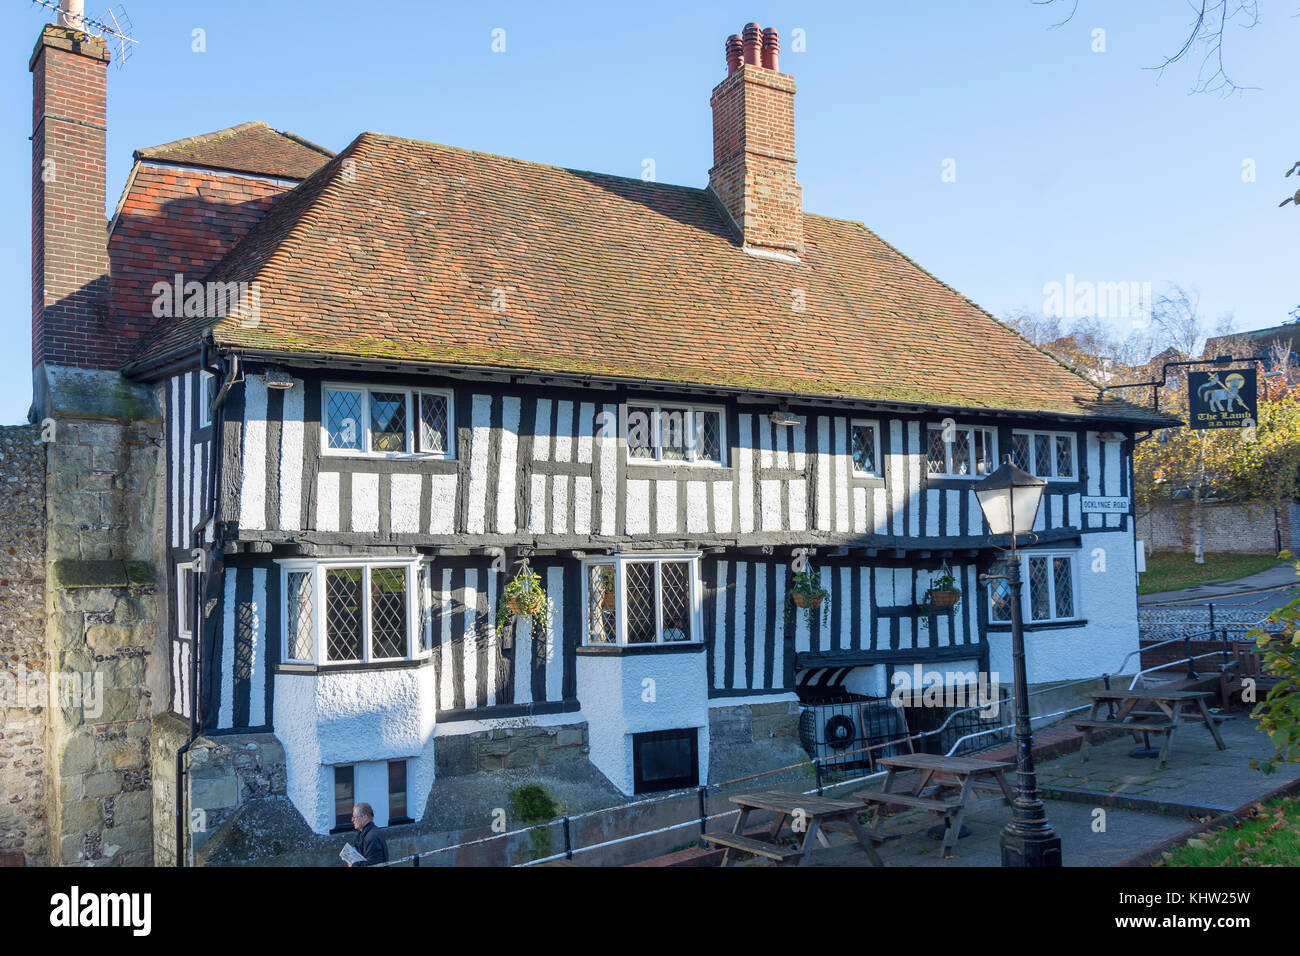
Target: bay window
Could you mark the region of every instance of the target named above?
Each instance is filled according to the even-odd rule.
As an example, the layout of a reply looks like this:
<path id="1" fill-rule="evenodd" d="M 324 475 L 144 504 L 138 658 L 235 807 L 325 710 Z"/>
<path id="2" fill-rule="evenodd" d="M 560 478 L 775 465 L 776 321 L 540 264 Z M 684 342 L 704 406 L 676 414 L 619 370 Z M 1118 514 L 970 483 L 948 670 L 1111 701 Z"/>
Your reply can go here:
<path id="1" fill-rule="evenodd" d="M 430 595 L 427 567 L 422 560 L 365 562 L 343 559 L 317 562 L 292 560 L 281 562 L 284 608 L 283 661 L 299 663 L 332 664 L 412 659 L 427 653 L 432 647 Z"/>
<path id="2" fill-rule="evenodd" d="M 1071 553 L 1024 552 L 1017 556 L 1021 562 L 1022 596 L 1021 619 L 1026 624 L 1076 620 L 1080 617 L 1076 596 L 1076 556 Z M 989 588 L 990 622 L 997 624 L 1009 623 L 1011 619 L 1010 589 L 1006 581 L 995 581 Z M 995 569 L 993 573 L 1005 573 Z"/>
<path id="3" fill-rule="evenodd" d="M 699 617 L 698 553 L 668 555 L 619 555 L 588 560 L 584 567 L 585 606 L 587 610 L 585 645 L 649 645 L 699 642 L 702 638 Z"/>

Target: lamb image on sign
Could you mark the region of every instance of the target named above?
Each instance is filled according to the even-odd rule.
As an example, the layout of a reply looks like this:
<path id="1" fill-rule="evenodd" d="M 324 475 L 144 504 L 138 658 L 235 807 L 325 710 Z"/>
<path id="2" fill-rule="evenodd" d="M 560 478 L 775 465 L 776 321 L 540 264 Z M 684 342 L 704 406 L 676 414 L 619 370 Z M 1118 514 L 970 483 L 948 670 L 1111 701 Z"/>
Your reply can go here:
<path id="1" fill-rule="evenodd" d="M 1189 426 L 1194 429 L 1246 427 L 1257 422 L 1256 404 L 1257 385 L 1255 368 L 1204 372 L 1189 372 Z"/>

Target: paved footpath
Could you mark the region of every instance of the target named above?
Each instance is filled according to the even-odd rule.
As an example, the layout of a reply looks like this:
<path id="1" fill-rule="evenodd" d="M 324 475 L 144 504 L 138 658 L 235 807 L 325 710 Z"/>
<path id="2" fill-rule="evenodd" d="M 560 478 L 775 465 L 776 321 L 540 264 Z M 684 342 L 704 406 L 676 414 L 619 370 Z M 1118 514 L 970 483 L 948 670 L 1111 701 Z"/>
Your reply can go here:
<path id="1" fill-rule="evenodd" d="M 1168 767 L 1162 770 L 1155 759 L 1129 757 L 1135 742 L 1128 736 L 1093 746 L 1085 764 L 1076 753 L 1037 763 L 1040 787 L 1055 798 L 1046 801 L 1048 820 L 1062 838 L 1063 859 L 1066 866 L 1104 866 L 1116 864 L 1189 829 L 1201 819 L 1244 807 L 1300 776 L 1300 764 L 1289 764 L 1270 776 L 1249 768 L 1249 759 L 1269 754 L 1268 740 L 1243 713 L 1220 726 L 1228 750 L 1218 751 L 1204 727 L 1195 721 L 1179 727 L 1175 735 Z M 1000 830 L 1009 821 L 1010 809 L 999 799 L 985 799 L 966 812 L 965 821 L 972 834 L 960 840 L 950 861 L 941 858 L 939 840 L 926 835 L 939 819 L 934 814 L 911 810 L 885 819 L 883 832 L 900 836 L 885 843 L 879 851 L 886 865 L 959 867 L 1000 865 Z M 831 847 L 813 855 L 810 865 L 867 866 L 866 856 L 844 837 L 834 834 Z M 1104 830 L 1100 826 L 1098 809 L 1104 810 Z"/>

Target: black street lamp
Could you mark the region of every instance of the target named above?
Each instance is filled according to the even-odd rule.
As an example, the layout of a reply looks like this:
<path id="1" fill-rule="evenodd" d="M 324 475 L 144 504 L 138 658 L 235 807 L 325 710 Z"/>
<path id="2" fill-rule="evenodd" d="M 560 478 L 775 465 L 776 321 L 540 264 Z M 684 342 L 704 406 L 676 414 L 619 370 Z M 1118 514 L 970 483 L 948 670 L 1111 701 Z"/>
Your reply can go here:
<path id="1" fill-rule="evenodd" d="M 1027 696 L 1028 690 L 1021 612 L 1021 577 L 1016 545 L 1017 535 L 1031 532 L 1039 509 L 1046 482 L 1016 467 L 1009 456 L 994 472 L 973 486 L 985 518 L 993 534 L 1010 536 L 1008 569 L 1005 578 L 1009 587 L 1015 695 L 1015 733 L 1017 748 L 1017 795 L 1012 804 L 1012 818 L 1001 836 L 1001 862 L 1004 867 L 1061 866 L 1061 842 L 1047 821 L 1044 805 L 1038 794 L 1032 751 L 1032 737 Z M 997 580 L 997 576 L 984 575 L 985 579 Z"/>

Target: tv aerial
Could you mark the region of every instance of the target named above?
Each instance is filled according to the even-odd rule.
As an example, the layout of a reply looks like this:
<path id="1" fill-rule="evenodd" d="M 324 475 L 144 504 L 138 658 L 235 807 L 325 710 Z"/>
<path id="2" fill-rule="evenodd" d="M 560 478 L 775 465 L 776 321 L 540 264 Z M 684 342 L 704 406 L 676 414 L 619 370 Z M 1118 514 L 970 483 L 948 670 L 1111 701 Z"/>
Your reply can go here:
<path id="1" fill-rule="evenodd" d="M 98 19 L 86 16 L 84 9 L 84 0 L 32 0 L 33 4 L 39 5 L 57 12 L 59 25 L 77 29 L 104 40 L 116 49 L 116 55 L 112 58 L 120 69 L 129 57 L 138 41 L 130 35 L 133 27 L 124 7 L 120 4 L 109 9 Z"/>

